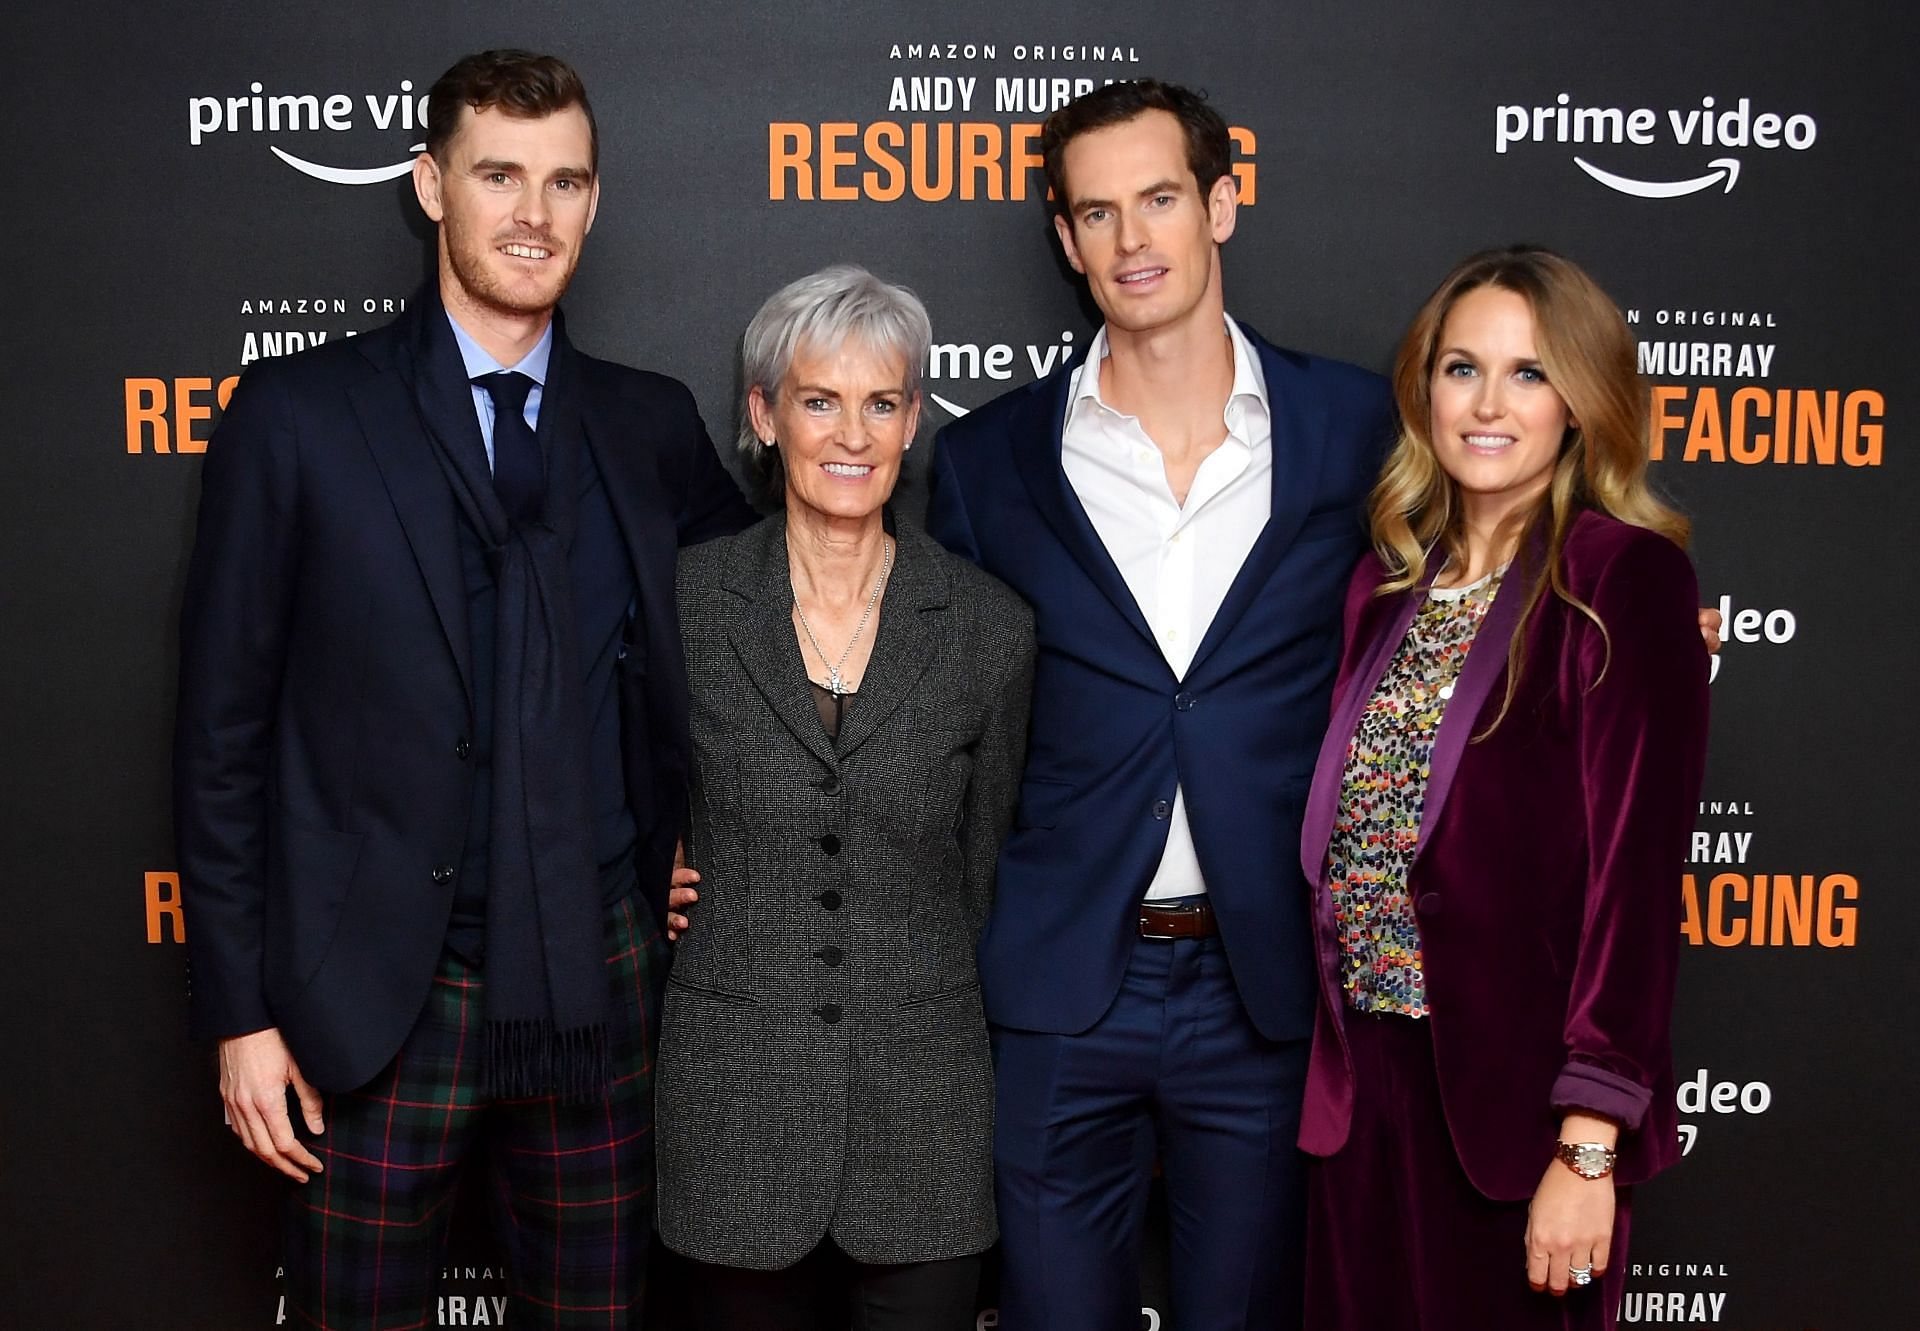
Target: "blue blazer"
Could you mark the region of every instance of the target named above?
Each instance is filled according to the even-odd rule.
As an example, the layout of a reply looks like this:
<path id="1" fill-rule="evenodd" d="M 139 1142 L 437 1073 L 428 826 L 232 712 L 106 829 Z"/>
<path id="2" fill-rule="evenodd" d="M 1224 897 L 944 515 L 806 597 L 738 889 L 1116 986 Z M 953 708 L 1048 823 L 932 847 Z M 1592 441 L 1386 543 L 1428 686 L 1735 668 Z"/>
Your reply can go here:
<path id="1" fill-rule="evenodd" d="M 1164 850 L 1176 788 L 1184 789 L 1194 841 L 1240 995 L 1255 1025 L 1270 1039 L 1303 1038 L 1314 1028 L 1315 976 L 1307 885 L 1299 870 L 1299 825 L 1329 712 L 1348 574 L 1366 547 L 1365 507 L 1391 428 L 1390 398 L 1381 377 L 1352 366 L 1277 348 L 1241 325 L 1260 358 L 1273 420 L 1272 515 L 1223 600 L 1184 680 L 1176 678 L 1061 468 L 1061 442 L 1073 374 L 1083 358 L 945 427 L 937 438 L 927 527 L 940 541 L 1013 587 L 1035 608 L 1038 657 L 1028 757 L 1015 826 L 999 858 L 996 899 L 979 948 L 986 1015 L 1000 1026 L 1078 1034 L 1099 1020 L 1117 993 L 1137 929 L 1137 907 Z"/>
<path id="2" fill-rule="evenodd" d="M 307 1078 L 326 1091 L 360 1086 L 393 1056 L 423 1006 L 446 935 L 472 800 L 473 675 L 455 501 L 429 431 L 472 450 L 482 447 L 468 383 L 437 294 L 430 286 L 390 326 L 248 369 L 207 449 L 196 539 L 184 594 L 174 762 L 176 838 L 187 910 L 192 1030 L 209 1040 L 279 1026 Z M 582 437 L 601 471 L 639 591 L 618 681 L 626 788 L 638 831 L 635 865 L 656 909 L 663 905 L 674 842 L 684 826 L 689 704 L 674 597 L 676 546 L 738 529 L 753 517 L 713 451 L 689 391 L 674 381 L 578 354 L 558 318 L 542 427 Z"/>

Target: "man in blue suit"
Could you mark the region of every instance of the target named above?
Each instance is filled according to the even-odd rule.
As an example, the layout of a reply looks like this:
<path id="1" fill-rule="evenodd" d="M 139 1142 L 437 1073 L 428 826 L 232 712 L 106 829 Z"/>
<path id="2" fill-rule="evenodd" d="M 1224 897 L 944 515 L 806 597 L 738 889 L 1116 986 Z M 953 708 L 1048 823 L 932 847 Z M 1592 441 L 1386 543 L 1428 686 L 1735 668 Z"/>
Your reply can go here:
<path id="1" fill-rule="evenodd" d="M 981 974 L 997 1058 L 997 1177 L 1003 1248 L 1002 1324 L 1017 1331 L 1116 1331 L 1139 1326 L 1138 1252 L 1152 1161 L 1163 1161 L 1172 1227 L 1172 1321 L 1182 1331 L 1298 1326 L 1305 1169 L 1294 1145 L 1315 1002 L 1307 898 L 1297 854 L 1300 817 L 1329 708 L 1346 580 L 1365 544 L 1364 505 L 1391 429 L 1388 392 L 1376 374 L 1274 347 L 1225 315 L 1219 253 L 1237 219 L 1226 123 L 1194 93 L 1148 80 L 1111 85 L 1082 97 L 1050 118 L 1041 138 L 1061 244 L 1106 318 L 1083 359 L 948 426 L 938 437 L 928 521 L 936 537 L 1017 589 L 1035 607 L 1039 652 L 1028 763 L 1015 829 L 1002 849 L 995 905 L 981 943 Z"/>
<path id="2" fill-rule="evenodd" d="M 490 50 L 460 61 L 433 86 L 415 192 L 438 232 L 437 274 L 393 325 L 249 370 L 211 443 L 184 602 L 175 762 L 176 830 L 188 912 L 193 1030 L 219 1046 L 220 1088 L 233 1130 L 256 1156 L 296 1180 L 287 1211 L 286 1295 L 294 1321 L 335 1330 L 421 1324 L 430 1317 L 452 1191 L 464 1164 L 486 1158 L 503 1208 L 518 1325 L 638 1327 L 652 1206 L 651 1087 L 658 935 L 685 798 L 689 703 L 674 601 L 675 546 L 740 528 L 753 516 L 722 468 L 684 386 L 577 352 L 557 312 L 598 204 L 598 133 L 578 75 L 554 57 Z"/>

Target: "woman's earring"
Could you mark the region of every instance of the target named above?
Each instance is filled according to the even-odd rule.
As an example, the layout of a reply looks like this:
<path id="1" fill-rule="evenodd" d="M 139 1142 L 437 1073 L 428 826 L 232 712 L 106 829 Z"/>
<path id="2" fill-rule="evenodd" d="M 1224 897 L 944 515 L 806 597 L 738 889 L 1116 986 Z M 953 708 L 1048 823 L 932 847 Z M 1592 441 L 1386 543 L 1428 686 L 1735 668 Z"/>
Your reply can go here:
<path id="1" fill-rule="evenodd" d="M 776 446 L 776 440 L 773 438 L 766 438 L 761 441 L 763 447 L 772 448 Z"/>

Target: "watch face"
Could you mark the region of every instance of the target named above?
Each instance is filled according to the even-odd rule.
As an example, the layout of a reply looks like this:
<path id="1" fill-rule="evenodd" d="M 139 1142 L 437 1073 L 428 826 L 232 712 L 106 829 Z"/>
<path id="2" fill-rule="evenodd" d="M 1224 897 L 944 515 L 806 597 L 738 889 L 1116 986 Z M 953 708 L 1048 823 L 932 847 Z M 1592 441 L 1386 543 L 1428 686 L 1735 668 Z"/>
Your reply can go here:
<path id="1" fill-rule="evenodd" d="M 1582 1144 L 1568 1148 L 1569 1162 L 1580 1173 L 1594 1175 L 1602 1175 L 1610 1169 L 1610 1153 L 1605 1148 L 1591 1144 Z"/>

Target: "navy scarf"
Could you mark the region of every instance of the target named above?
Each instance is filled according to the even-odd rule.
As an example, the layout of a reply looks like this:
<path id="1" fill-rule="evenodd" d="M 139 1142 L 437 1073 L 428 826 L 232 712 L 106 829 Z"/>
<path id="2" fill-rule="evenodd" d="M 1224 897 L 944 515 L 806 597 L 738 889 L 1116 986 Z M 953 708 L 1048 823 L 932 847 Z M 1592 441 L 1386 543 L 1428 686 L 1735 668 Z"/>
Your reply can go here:
<path id="1" fill-rule="evenodd" d="M 416 297 L 418 323 L 412 387 L 422 417 L 465 520 L 483 541 L 497 591 L 489 877 L 483 970 L 488 1089 L 499 1097 L 558 1094 L 572 1100 L 595 1098 L 609 1086 L 608 1001 L 598 874 L 593 855 L 586 712 L 567 560 L 576 525 L 581 436 L 569 422 L 578 412 L 578 370 L 557 311 L 539 432 L 548 471 L 544 508 L 535 520 L 513 524 L 499 501 L 477 432 L 448 430 L 443 422 L 475 419 L 470 384 L 435 289 Z"/>

